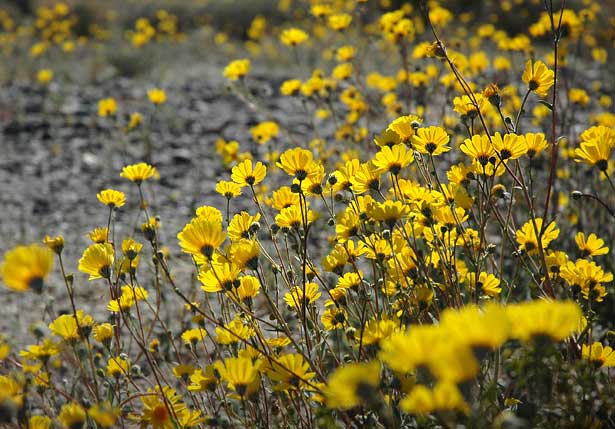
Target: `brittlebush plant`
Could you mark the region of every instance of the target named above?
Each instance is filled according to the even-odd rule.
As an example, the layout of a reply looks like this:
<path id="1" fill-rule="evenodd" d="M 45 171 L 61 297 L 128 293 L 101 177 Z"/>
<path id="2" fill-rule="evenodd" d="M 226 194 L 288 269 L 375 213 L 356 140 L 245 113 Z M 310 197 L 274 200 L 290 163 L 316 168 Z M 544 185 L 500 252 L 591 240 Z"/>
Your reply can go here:
<path id="1" fill-rule="evenodd" d="M 0 336 L 0 422 L 22 428 L 363 427 L 613 427 L 612 316 L 614 188 L 612 150 L 615 145 L 615 116 L 610 112 L 612 89 L 604 64 L 613 51 L 612 29 L 602 28 L 606 6 L 586 0 L 576 8 L 560 1 L 494 2 L 490 20 L 437 1 L 405 3 L 395 10 L 385 1 L 279 2 L 289 20 L 277 28 L 260 15 L 250 24 L 244 52 L 222 70 L 232 92 L 263 119 L 247 129 L 252 141 L 216 140 L 214 156 L 227 173 L 209 185 L 221 199 L 198 208 L 179 231 L 169 231 L 148 197 L 159 191 L 155 181 L 166 173 L 149 161 L 157 158 L 145 131 L 145 161 L 127 165 L 118 174 L 127 181 L 121 188 L 96 190 L 101 224 L 88 234 L 92 242 L 77 263 L 79 274 L 69 273 L 63 236 L 46 236 L 42 243 L 17 246 L 5 254 L 0 268 L 4 284 L 11 290 L 45 297 L 53 270 L 59 271 L 72 310 L 58 315 L 48 302 L 34 343 L 13 349 L 9 331 Z M 278 90 L 304 116 L 309 135 L 295 133 L 291 123 L 267 110 L 250 75 L 265 55 L 292 70 Z M 159 31 L 176 38 L 175 19 L 160 11 L 158 30 L 146 19 L 138 21 L 126 40 L 135 48 L 155 42 Z M 128 134 L 141 127 L 144 118 L 110 97 L 100 101 L 98 115 L 118 117 L 118 133 Z M 528 32 L 510 36 L 498 26 L 516 6 L 528 12 Z M 88 302 L 89 314 L 74 292 L 87 287 L 105 291 L 105 303 Z M 120 236 L 116 213 L 121 210 L 134 215 L 134 232 Z M 580 60 L 602 77 L 590 84 L 571 71 Z M 146 94 L 155 108 L 173 97 L 156 86 Z M 71 13 L 58 6 L 42 10 L 43 23 Z M 32 55 L 42 55 L 49 44 L 33 45 Z M 51 70 L 37 76 L 45 85 L 54 78 Z M 221 32 L 215 42 L 229 43 Z"/>

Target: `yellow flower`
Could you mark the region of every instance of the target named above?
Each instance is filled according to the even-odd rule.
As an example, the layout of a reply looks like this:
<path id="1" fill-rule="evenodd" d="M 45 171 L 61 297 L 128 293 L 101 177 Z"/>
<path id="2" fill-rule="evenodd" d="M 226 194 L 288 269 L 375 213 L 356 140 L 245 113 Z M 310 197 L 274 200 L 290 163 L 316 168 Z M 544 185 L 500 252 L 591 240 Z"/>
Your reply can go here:
<path id="1" fill-rule="evenodd" d="M 55 335 L 62 337 L 66 341 L 75 341 L 79 339 L 79 333 L 77 323 L 74 315 L 70 314 L 64 314 L 55 319 L 49 326 L 50 331 Z"/>
<path id="2" fill-rule="evenodd" d="M 443 412 L 460 411 L 466 413 L 469 411 L 469 407 L 456 385 L 450 382 L 438 382 L 432 390 L 423 385 L 418 385 L 411 391 L 409 395 L 400 401 L 400 408 L 407 413 L 418 415 L 425 415 L 436 412 Z"/>
<path id="3" fill-rule="evenodd" d="M 215 329 L 217 335 L 216 342 L 220 344 L 227 345 L 241 342 L 243 340 L 247 340 L 255 335 L 255 331 L 246 320 L 245 320 L 238 314 L 228 323 L 223 326 L 225 327 L 217 326 Z"/>
<path id="4" fill-rule="evenodd" d="M 380 176 L 382 172 L 370 162 L 366 163 L 360 164 L 359 168 L 354 172 L 355 174 L 350 177 L 351 190 L 358 195 L 372 191 L 378 191 L 380 188 Z"/>
<path id="5" fill-rule="evenodd" d="M 287 80 L 282 83 L 280 87 L 280 92 L 285 96 L 290 96 L 295 95 L 300 91 L 301 87 L 302 84 L 300 80 L 296 79 L 290 79 L 292 80 Z"/>
<path id="6" fill-rule="evenodd" d="M 484 294 L 490 297 L 496 297 L 501 293 L 500 280 L 492 274 L 484 272 L 479 273 L 478 281 L 476 278 L 476 273 L 471 272 L 466 277 L 466 281 L 468 285 L 471 290 L 478 290 L 474 293 Z"/>
<path id="7" fill-rule="evenodd" d="M 421 153 L 435 156 L 449 151 L 450 147 L 446 145 L 449 143 L 450 138 L 443 128 L 434 126 L 432 126 L 425 128 L 419 127 L 412 139 L 412 143 L 414 148 Z"/>
<path id="8" fill-rule="evenodd" d="M 250 132 L 254 141 L 261 145 L 266 143 L 273 138 L 277 137 L 279 132 L 279 128 L 278 124 L 272 121 L 266 121 L 259 124 L 251 128 Z"/>
<path id="9" fill-rule="evenodd" d="M 254 166 L 251 159 L 246 159 L 232 168 L 231 175 L 231 179 L 236 183 L 242 186 L 252 186 L 258 184 L 264 180 L 267 170 L 265 166 L 259 160 Z"/>
<path id="10" fill-rule="evenodd" d="M 134 129 L 142 123 L 143 119 L 143 117 L 141 113 L 137 112 L 133 112 L 130 116 L 129 122 L 128 125 L 128 129 L 130 130 Z"/>
<path id="11" fill-rule="evenodd" d="M 315 376 L 314 372 L 310 371 L 310 367 L 309 363 L 305 361 L 302 355 L 298 354 L 284 354 L 277 357 L 271 362 L 267 372 L 268 377 L 273 381 L 280 383 L 273 388 L 276 390 L 303 389 L 308 386 L 306 382 L 311 380 Z"/>
<path id="12" fill-rule="evenodd" d="M 367 211 L 369 216 L 376 221 L 384 223 L 389 229 L 393 229 L 396 223 L 410 213 L 410 207 L 399 201 L 386 200 L 384 203 L 375 203 L 370 205 Z"/>
<path id="13" fill-rule="evenodd" d="M 239 276 L 241 272 L 239 266 L 233 263 L 222 260 L 222 261 L 211 262 L 210 266 L 204 265 L 198 276 L 199 281 L 202 283 L 202 289 L 207 292 L 212 293 L 223 291 L 230 291 L 240 286 Z"/>
<path id="14" fill-rule="evenodd" d="M 216 222 L 222 224 L 223 220 L 222 217 L 222 213 L 216 207 L 210 206 L 205 205 L 197 208 L 195 212 L 198 217 L 211 222 Z"/>
<path id="15" fill-rule="evenodd" d="M 343 12 L 342 14 L 329 15 L 327 19 L 327 23 L 330 28 L 336 31 L 341 31 L 347 28 L 351 24 L 352 20 L 352 16 Z"/>
<path id="16" fill-rule="evenodd" d="M 128 375 L 129 371 L 129 362 L 125 359 L 121 357 L 110 357 L 108 360 L 106 372 L 107 376 L 117 378 Z"/>
<path id="17" fill-rule="evenodd" d="M 217 193 L 223 196 L 229 200 L 238 196 L 241 195 L 241 187 L 239 184 L 229 181 L 222 181 L 222 180 L 217 183 L 215 188 Z"/>
<path id="18" fill-rule="evenodd" d="M 422 121 L 418 116 L 412 115 L 405 116 L 401 116 L 390 123 L 387 129 L 396 133 L 399 137 L 404 143 L 410 144 L 414 135 L 416 134 L 416 130 L 419 128 Z"/>
<path id="19" fill-rule="evenodd" d="M 581 251 L 583 257 L 590 256 L 595 256 L 604 255 L 609 252 L 609 248 L 603 244 L 605 240 L 598 238 L 596 234 L 592 233 L 586 238 L 584 232 L 578 232 L 575 237 L 575 241 L 578 247 Z"/>
<path id="20" fill-rule="evenodd" d="M 177 236 L 179 240 L 179 244 L 183 252 L 193 255 L 195 257 L 207 260 L 211 259 L 215 251 L 223 243 L 226 238 L 226 233 L 223 232 L 221 223 L 198 217 L 194 217 Z"/>
<path id="21" fill-rule="evenodd" d="M 0 361 L 4 360 L 9 354 L 11 349 L 9 344 L 7 344 L 3 336 L 1 334 L 0 337 Z"/>
<path id="22" fill-rule="evenodd" d="M 252 299 L 258 295 L 261 287 L 260 281 L 254 276 L 247 275 L 240 278 L 240 283 L 239 287 L 235 290 L 237 298 L 242 302 L 251 307 Z"/>
<path id="23" fill-rule="evenodd" d="M 260 379 L 258 370 L 258 366 L 253 363 L 252 359 L 245 357 L 230 357 L 221 362 L 219 361 L 214 364 L 222 379 L 227 382 L 229 388 L 238 393 L 240 397 L 247 398 L 257 391 L 260 384 Z"/>
<path id="24" fill-rule="evenodd" d="M 181 420 L 191 413 L 185 404 L 181 401 L 181 397 L 175 390 L 168 386 L 164 386 L 161 391 L 159 387 L 155 389 L 148 389 L 147 394 L 140 397 L 143 404 L 141 414 L 131 414 L 129 418 L 141 424 L 144 428 L 150 425 L 156 429 L 174 429 L 176 426 L 175 417 Z"/>
<path id="25" fill-rule="evenodd" d="M 98 106 L 98 116 L 103 117 L 111 116 L 115 114 L 117 110 L 117 106 L 116 101 L 112 98 L 107 98 L 99 101 Z"/>
<path id="26" fill-rule="evenodd" d="M 202 328 L 192 328 L 194 329 L 189 329 L 183 332 L 181 336 L 182 339 L 186 345 L 191 345 L 193 346 L 202 341 L 204 341 L 204 339 L 207 335 L 207 332 Z"/>
<path id="27" fill-rule="evenodd" d="M 52 70 L 48 69 L 40 69 L 37 74 L 37 78 L 38 82 L 42 85 L 46 85 L 50 83 L 53 78 L 54 74 Z"/>
<path id="28" fill-rule="evenodd" d="M 331 308 L 324 311 L 321 317 L 321 321 L 325 330 L 329 331 L 330 330 L 343 329 L 347 326 L 348 322 L 348 315 L 345 309 L 334 307 L 336 308 Z"/>
<path id="29" fill-rule="evenodd" d="M 496 158 L 496 152 L 490 141 L 488 136 L 484 135 L 475 135 L 470 139 L 465 139 L 460 148 L 462 152 L 471 157 L 484 167 L 489 163 L 495 164 Z"/>
<path id="30" fill-rule="evenodd" d="M 598 139 L 593 139 L 581 142 L 580 147 L 575 149 L 574 153 L 576 157 L 575 162 L 583 162 L 591 166 L 595 167 L 606 175 L 612 165 L 610 161 L 610 154 L 613 146 L 607 143 L 606 141 Z"/>
<path id="31" fill-rule="evenodd" d="M 28 345 L 27 350 L 21 350 L 19 354 L 22 357 L 29 360 L 37 360 L 43 363 L 48 362 L 50 357 L 57 355 L 61 350 L 59 343 L 54 342 L 49 339 L 45 339 L 39 344 Z M 25 367 L 22 371 L 26 372 Z"/>
<path id="32" fill-rule="evenodd" d="M 64 247 L 64 240 L 63 236 L 59 236 L 53 237 L 46 235 L 43 240 L 43 242 L 48 248 L 54 252 L 54 253 L 59 254 L 61 253 Z"/>
<path id="33" fill-rule="evenodd" d="M 89 280 L 104 278 L 109 279 L 111 275 L 111 268 L 114 262 L 114 253 L 113 246 L 109 243 L 98 243 L 92 245 L 85 250 L 79 262 L 78 269 L 83 272 L 90 275 Z"/>
<path id="34" fill-rule="evenodd" d="M 86 412 L 84 408 L 80 405 L 76 403 L 73 402 L 63 405 L 58 416 L 58 420 L 68 429 L 78 429 L 82 428 L 85 422 L 86 418 Z"/>
<path id="35" fill-rule="evenodd" d="M 107 401 L 101 403 L 93 405 L 88 411 L 89 416 L 101 427 L 108 428 L 115 427 L 117 420 L 121 414 L 121 409 L 114 407 Z"/>
<path id="36" fill-rule="evenodd" d="M 305 305 L 314 303 L 322 294 L 319 290 L 317 283 L 308 282 L 305 286 L 305 292 L 303 286 L 296 286 L 291 289 L 291 291 L 285 294 L 284 299 L 288 306 L 292 308 L 298 309 L 298 310 L 302 308 L 305 299 Z"/>
<path id="37" fill-rule="evenodd" d="M 0 267 L 0 271 L 3 281 L 8 288 L 17 291 L 25 291 L 31 288 L 36 292 L 40 293 L 44 285 L 44 281 L 51 270 L 53 266 L 53 253 L 46 247 L 34 244 L 27 246 L 19 246 L 5 253 L 3 262 Z"/>
<path id="38" fill-rule="evenodd" d="M 113 337 L 114 333 L 114 327 L 109 323 L 103 323 L 98 325 L 93 328 L 93 337 L 97 342 L 108 345 Z"/>
<path id="39" fill-rule="evenodd" d="M 614 351 L 611 347 L 607 346 L 603 346 L 601 342 L 595 342 L 591 345 L 583 344 L 582 347 L 582 357 L 589 361 L 597 367 L 611 367 L 615 366 L 615 355 Z"/>
<path id="40" fill-rule="evenodd" d="M 365 345 L 378 344 L 382 342 L 382 341 L 403 330 L 398 320 L 384 318 L 381 320 L 375 318 L 368 321 L 365 326 L 363 333 L 362 342 Z"/>
<path id="41" fill-rule="evenodd" d="M 526 146 L 526 151 L 529 157 L 533 158 L 538 155 L 542 152 L 549 147 L 549 145 L 543 133 L 525 133 L 524 139 Z"/>
<path id="42" fill-rule="evenodd" d="M 280 36 L 280 41 L 285 45 L 292 46 L 296 46 L 301 44 L 308 40 L 309 38 L 308 34 L 302 30 L 295 28 L 291 28 L 283 31 Z"/>
<path id="43" fill-rule="evenodd" d="M 307 178 L 312 174 L 312 176 L 317 173 L 312 167 L 314 162 L 312 152 L 308 150 L 296 147 L 286 151 L 280 156 L 280 160 L 275 164 L 284 170 L 288 174 L 295 177 L 297 180 L 301 181 Z"/>
<path id="44" fill-rule="evenodd" d="M 122 169 L 120 176 L 138 184 L 152 177 L 157 179 L 159 178 L 159 174 L 156 168 L 146 163 L 139 163 L 126 166 Z"/>
<path id="45" fill-rule="evenodd" d="M 232 81 L 242 78 L 248 74 L 250 70 L 251 64 L 249 59 L 238 59 L 240 60 L 235 60 L 228 64 L 225 68 L 223 74 L 225 77 Z"/>
<path id="46" fill-rule="evenodd" d="M 212 365 L 208 365 L 205 370 L 199 369 L 195 370 L 190 376 L 191 383 L 188 387 L 188 391 L 197 391 L 195 392 L 208 391 L 206 390 L 213 391 L 216 387 L 219 380 L 219 375 L 215 373 L 215 369 Z"/>
<path id="47" fill-rule="evenodd" d="M 107 227 L 97 227 L 89 233 L 88 232 L 88 236 L 92 242 L 97 243 L 104 243 L 108 241 L 108 233 L 109 231 Z"/>
<path id="48" fill-rule="evenodd" d="M 351 363 L 341 366 L 334 371 L 328 379 L 325 393 L 327 404 L 330 408 L 337 409 L 350 409 L 370 400 L 376 399 L 377 389 L 380 382 L 380 364 L 376 361 L 366 363 Z"/>
<path id="49" fill-rule="evenodd" d="M 378 172 L 389 172 L 394 175 L 398 175 L 403 167 L 404 168 L 414 161 L 414 156 L 412 151 L 408 149 L 405 144 L 399 144 L 391 147 L 387 146 L 383 146 L 379 152 L 375 156 L 372 163 Z"/>
<path id="50" fill-rule="evenodd" d="M 534 92 L 541 97 L 545 97 L 554 83 L 554 72 L 551 70 L 541 61 L 534 62 L 534 64 L 531 59 L 528 60 L 523 74 L 522 79 L 528 86 L 528 90 Z"/>
<path id="51" fill-rule="evenodd" d="M 513 133 L 507 133 L 502 137 L 500 133 L 496 132 L 492 139 L 492 144 L 497 153 L 502 161 L 518 159 L 527 152 L 527 147 L 523 136 L 519 136 Z"/>
<path id="52" fill-rule="evenodd" d="M 558 237 L 560 230 L 556 228 L 555 222 L 550 222 L 542 232 L 543 218 L 536 218 L 535 220 L 536 228 L 534 228 L 534 224 L 531 219 L 524 224 L 521 229 L 516 232 L 516 239 L 520 246 L 520 248 L 525 250 L 530 253 L 535 253 L 538 249 L 538 240 L 536 231 L 541 232 L 541 238 L 542 248 L 545 249 L 548 247 L 549 243 Z"/>
<path id="53" fill-rule="evenodd" d="M 582 316 L 582 312 L 578 304 L 572 301 L 555 301 L 537 300 L 514 304 L 510 304 L 505 307 L 508 316 L 511 323 L 511 337 L 526 341 L 533 339 L 547 338 L 557 341 L 563 340 L 572 334 L 579 331 L 580 323 Z"/>
<path id="54" fill-rule="evenodd" d="M 132 260 L 136 258 L 140 252 L 143 246 L 142 244 L 137 242 L 133 238 L 128 237 L 122 241 L 122 251 L 126 257 L 130 260 Z"/>
<path id="55" fill-rule="evenodd" d="M 258 223 L 260 219 L 260 213 L 256 213 L 255 215 L 251 215 L 247 212 L 243 211 L 235 215 L 234 215 L 228 226 L 228 232 L 229 238 L 233 241 L 237 241 L 243 239 L 249 239 L 258 229 Z"/>
<path id="56" fill-rule="evenodd" d="M 125 198 L 125 194 L 123 192 L 112 189 L 106 189 L 101 191 L 97 194 L 97 198 L 101 203 L 110 207 L 111 208 L 119 208 L 123 206 L 126 202 Z"/>
<path id="57" fill-rule="evenodd" d="M 29 420 L 29 428 L 32 429 L 51 429 L 52 427 L 53 422 L 51 418 L 47 416 L 32 416 Z"/>
<path id="58" fill-rule="evenodd" d="M 157 88 L 153 88 L 149 90 L 148 90 L 147 94 L 150 102 L 155 105 L 159 105 L 165 103 L 167 98 L 164 90 Z"/>

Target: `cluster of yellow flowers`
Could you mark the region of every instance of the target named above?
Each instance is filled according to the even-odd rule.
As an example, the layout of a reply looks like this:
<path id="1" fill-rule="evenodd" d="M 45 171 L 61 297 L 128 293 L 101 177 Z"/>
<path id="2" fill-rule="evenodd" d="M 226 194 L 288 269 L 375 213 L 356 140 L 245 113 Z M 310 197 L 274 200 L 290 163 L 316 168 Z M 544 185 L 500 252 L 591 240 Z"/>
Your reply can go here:
<path id="1" fill-rule="evenodd" d="M 260 111 L 264 119 L 247 129 L 253 144 L 220 138 L 212 145 L 225 172 L 214 185 L 222 205 L 200 205 L 167 244 L 155 207 L 148 199 L 164 167 L 151 162 L 151 147 L 145 147 L 145 161 L 124 166 L 120 174 L 139 197 L 134 205 L 120 189 L 100 189 L 95 198 L 105 207 L 105 224 L 92 230 L 77 267 L 105 296 L 102 314 L 79 307 L 76 291 L 85 280 L 67 271 L 64 236 L 45 236 L 42 244 L 20 245 L 5 253 L 0 269 L 3 283 L 13 291 L 45 294 L 55 263 L 66 289 L 71 311 L 58 315 L 48 305 L 45 326 L 34 343 L 13 352 L 6 332 L 0 338 L 0 422 L 47 429 L 54 421 L 66 428 L 138 426 L 155 428 L 224 427 L 410 427 L 503 426 L 513 414 L 530 426 L 560 426 L 563 403 L 570 411 L 564 423 L 573 427 L 599 427 L 615 406 L 610 399 L 612 376 L 599 368 L 615 366 L 610 337 L 613 270 L 612 237 L 615 115 L 609 112 L 589 115 L 582 110 L 610 108 L 612 89 L 600 81 L 591 88 L 562 72 L 570 42 L 593 48 L 584 58 L 601 73 L 609 53 L 599 45 L 600 4 L 585 0 L 576 10 L 529 0 L 529 34 L 508 35 L 494 18 L 487 23 L 436 0 L 393 9 L 390 2 L 312 0 L 293 6 L 284 0 L 278 5 L 292 17 L 278 28 L 259 15 L 250 23 L 244 48 L 255 56 L 230 61 L 222 72 L 235 95 Z M 252 62 L 274 45 L 298 71 L 280 84 L 279 95 L 305 113 L 310 138 L 269 113 L 251 89 Z M 171 38 L 179 35 L 177 17 L 159 10 L 157 25 L 139 19 L 129 37 L 134 46 L 143 46 L 163 33 Z M 118 119 L 114 126 L 127 133 L 144 122 L 140 112 L 120 116 L 118 103 L 111 97 L 99 101 L 98 116 Z M 138 206 L 132 234 L 119 237 L 116 213 Z M 168 96 L 162 88 L 149 89 L 149 124 Z M 554 41 L 549 54 L 531 40 L 549 35 Z M 323 60 L 310 70 L 305 63 L 320 55 Z M 513 1 L 495 5 L 505 11 Z M 41 84 L 54 78 L 38 74 Z"/>

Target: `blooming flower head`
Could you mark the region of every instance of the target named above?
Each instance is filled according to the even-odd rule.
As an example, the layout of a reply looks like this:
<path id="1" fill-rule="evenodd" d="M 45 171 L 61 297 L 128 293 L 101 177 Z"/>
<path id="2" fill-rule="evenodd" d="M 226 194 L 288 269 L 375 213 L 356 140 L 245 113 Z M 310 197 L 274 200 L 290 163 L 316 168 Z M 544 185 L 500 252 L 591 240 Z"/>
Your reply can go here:
<path id="1" fill-rule="evenodd" d="M 380 379 L 380 365 L 376 360 L 368 363 L 349 363 L 340 367 L 332 373 L 327 382 L 326 395 L 328 406 L 335 409 L 349 409 L 357 406 L 365 401 L 366 393 L 371 390 L 375 395 Z"/>
<path id="2" fill-rule="evenodd" d="M 106 370 L 107 376 L 117 378 L 122 377 L 128 375 L 130 365 L 128 361 L 122 357 L 116 356 L 118 357 L 109 357 Z"/>
<path id="3" fill-rule="evenodd" d="M 75 429 L 82 428 L 86 420 L 87 415 L 85 409 L 80 405 L 74 402 L 70 402 L 62 406 L 58 419 L 65 427 L 71 429 Z"/>
<path id="4" fill-rule="evenodd" d="M 123 192 L 112 189 L 106 189 L 101 191 L 97 194 L 97 198 L 102 204 L 106 205 L 111 208 L 119 208 L 124 205 L 126 200 Z"/>
<path id="5" fill-rule="evenodd" d="M 311 151 L 297 147 L 286 151 L 280 156 L 280 160 L 275 164 L 284 170 L 288 174 L 301 181 L 308 177 L 308 176 L 312 170 L 313 162 L 313 155 Z"/>
<path id="6" fill-rule="evenodd" d="M 554 83 L 554 72 L 547 67 L 542 61 L 532 62 L 532 59 L 528 60 L 523 74 L 522 79 L 528 86 L 528 90 L 533 91 L 541 97 L 545 97 Z"/>
<path id="7" fill-rule="evenodd" d="M 301 354 L 284 354 L 277 357 L 275 361 L 272 361 L 267 371 L 268 377 L 273 381 L 279 383 L 274 387 L 278 390 L 301 389 L 307 386 L 306 382 L 314 378 L 315 373 L 310 370 L 310 365 L 305 360 Z"/>
<path id="8" fill-rule="evenodd" d="M 85 250 L 82 257 L 79 261 L 78 269 L 83 272 L 90 275 L 89 280 L 104 278 L 110 278 L 111 274 L 111 268 L 114 262 L 115 257 L 113 247 L 110 243 L 98 243 L 92 245 Z"/>
<path id="9" fill-rule="evenodd" d="M 248 74 L 250 70 L 251 64 L 249 59 L 240 59 L 230 62 L 225 68 L 223 74 L 225 77 L 232 81 L 235 81 L 242 78 Z"/>
<path id="10" fill-rule="evenodd" d="M 280 41 L 285 45 L 292 46 L 296 46 L 301 44 L 308 40 L 309 38 L 308 34 L 302 30 L 295 28 L 290 28 L 283 31 L 280 36 Z"/>
<path id="11" fill-rule="evenodd" d="M 143 121 L 143 117 L 141 113 L 137 112 L 133 112 L 130 116 L 128 126 L 128 130 L 132 130 L 139 126 L 142 122 Z"/>
<path id="12" fill-rule="evenodd" d="M 241 195 L 241 187 L 239 184 L 229 181 L 222 181 L 222 180 L 217 183 L 215 188 L 217 193 L 223 196 L 229 200 L 238 196 Z"/>
<path id="13" fill-rule="evenodd" d="M 157 88 L 153 88 L 149 90 L 148 90 L 147 94 L 150 102 L 155 105 L 159 105 L 165 103 L 167 98 L 164 90 Z"/>
<path id="14" fill-rule="evenodd" d="M 252 186 L 258 184 L 264 180 L 267 170 L 264 164 L 258 160 L 254 166 L 251 159 L 246 159 L 232 168 L 231 175 L 231 179 L 236 183 L 242 186 Z"/>
<path id="15" fill-rule="evenodd" d="M 414 156 L 412 151 L 408 149 L 405 144 L 399 144 L 391 147 L 387 146 L 383 146 L 379 152 L 374 156 L 373 165 L 381 172 L 389 172 L 394 175 L 398 175 L 403 167 L 404 168 L 414 161 Z"/>
<path id="16" fill-rule="evenodd" d="M 469 408 L 457 386 L 449 381 L 442 381 L 436 383 L 432 390 L 425 385 L 417 385 L 412 390 L 400 403 L 401 409 L 410 414 L 417 415 L 427 415 L 431 413 L 442 412 L 454 412 L 456 411 L 464 413 L 468 412 Z"/>
<path id="17" fill-rule="evenodd" d="M 97 227 L 92 230 L 92 231 L 88 233 L 88 236 L 93 243 L 104 243 L 108 241 L 108 237 L 109 229 L 106 227 Z"/>
<path id="18" fill-rule="evenodd" d="M 115 427 L 116 423 L 118 419 L 121 414 L 121 410 L 117 407 L 113 407 L 109 401 L 105 401 L 98 404 L 94 404 L 88 411 L 88 415 L 101 427 Z"/>
<path id="19" fill-rule="evenodd" d="M 272 121 L 267 121 L 259 124 L 255 126 L 250 130 L 253 140 L 259 144 L 265 144 L 273 138 L 277 137 L 279 133 L 279 127 L 277 123 Z"/>
<path id="20" fill-rule="evenodd" d="M 255 392 L 260 384 L 260 379 L 257 365 L 248 357 L 230 357 L 221 362 L 216 362 L 215 367 L 218 371 L 222 379 L 227 383 L 228 387 L 236 392 L 242 398 L 248 397 Z"/>
<path id="21" fill-rule="evenodd" d="M 399 137 L 404 143 L 411 144 L 413 136 L 414 136 L 422 121 L 418 116 L 412 115 L 408 115 L 399 117 L 389 124 L 388 129 L 396 133 Z"/>
<path id="22" fill-rule="evenodd" d="M 535 223 L 536 227 L 534 229 L 534 224 L 531 219 L 524 224 L 516 233 L 516 237 L 521 249 L 523 249 L 530 253 L 535 253 L 538 249 L 538 240 L 536 230 L 541 234 L 542 249 L 546 249 L 550 243 L 552 241 L 558 237 L 560 230 L 556 227 L 555 222 L 550 222 L 542 232 L 543 218 L 536 218 Z"/>
<path id="23" fill-rule="evenodd" d="M 592 233 L 585 237 L 585 234 L 582 232 L 578 232 L 575 237 L 575 241 L 578 247 L 581 251 L 583 256 L 595 256 L 604 255 L 609 252 L 609 247 L 603 245 L 605 244 L 603 239 L 599 238 L 596 234 Z"/>
<path id="24" fill-rule="evenodd" d="M 475 160 L 482 166 L 484 167 L 489 163 L 495 163 L 495 159 L 496 153 L 495 149 L 491 143 L 489 137 L 485 135 L 475 135 L 470 139 L 465 139 L 460 147 L 461 151 Z"/>
<path id="25" fill-rule="evenodd" d="M 131 414 L 129 418 L 137 422 L 141 423 L 142 427 L 146 427 L 150 426 L 156 429 L 172 429 L 176 427 L 175 417 L 180 421 L 192 413 L 190 411 L 181 399 L 181 396 L 172 388 L 168 386 L 163 386 L 162 388 L 148 389 L 148 393 L 140 397 L 144 407 L 139 414 Z"/>
<path id="26" fill-rule="evenodd" d="M 524 137 L 526 148 L 527 153 L 530 158 L 534 158 L 542 152 L 549 147 L 548 143 L 543 133 L 526 133 Z"/>
<path id="27" fill-rule="evenodd" d="M 610 156 L 612 147 L 604 142 L 596 139 L 581 142 L 579 149 L 578 147 L 574 152 L 576 157 L 575 162 L 582 162 L 597 168 L 601 172 L 607 174 L 612 165 L 612 161 L 610 161 Z"/>
<path id="28" fill-rule="evenodd" d="M 451 150 L 447 145 L 451 139 L 443 128 L 434 126 L 431 126 L 426 128 L 421 127 L 416 131 L 416 135 L 412 138 L 413 147 L 421 153 L 435 156 Z"/>
<path id="29" fill-rule="evenodd" d="M 115 99 L 111 98 L 106 98 L 99 101 L 98 106 L 98 116 L 103 117 L 111 116 L 115 114 L 117 110 L 117 105 Z"/>
<path id="30" fill-rule="evenodd" d="M 529 301 L 518 304 L 507 305 L 505 309 L 511 322 L 511 337 L 526 341 L 537 338 L 548 338 L 556 341 L 565 339 L 574 332 L 578 332 L 582 315 L 581 309 L 576 302 L 570 301 L 555 301 L 538 300 L 534 301 Z"/>
<path id="31" fill-rule="evenodd" d="M 380 186 L 380 181 L 381 171 L 371 162 L 361 164 L 355 173 L 350 179 L 351 189 L 357 194 L 361 194 L 373 191 L 379 190 Z"/>
<path id="32" fill-rule="evenodd" d="M 595 342 L 589 345 L 585 344 L 582 345 L 582 357 L 590 362 L 597 367 L 611 367 L 615 366 L 615 355 L 614 351 L 612 347 L 606 346 L 599 342 Z"/>
<path id="33" fill-rule="evenodd" d="M 49 69 L 42 69 L 38 71 L 37 76 L 37 81 L 42 85 L 46 85 L 50 83 L 53 78 L 53 71 Z"/>
<path id="34" fill-rule="evenodd" d="M 15 291 L 25 291 L 31 288 L 37 292 L 41 292 L 44 285 L 44 281 L 51 270 L 53 266 L 53 253 L 46 247 L 39 245 L 34 244 L 27 246 L 19 246 L 5 253 L 3 262 L 0 267 L 0 271 L 3 281 L 7 287 Z"/>
<path id="35" fill-rule="evenodd" d="M 143 163 L 139 163 L 126 166 L 122 169 L 120 176 L 138 184 L 150 178 L 159 178 L 159 174 L 156 168 L 146 163 L 141 162 Z"/>
<path id="36" fill-rule="evenodd" d="M 212 257 L 215 251 L 223 243 L 226 238 L 226 233 L 223 232 L 221 223 L 216 221 L 211 221 L 201 217 L 194 217 L 177 236 L 179 240 L 179 244 L 183 252 L 190 254 L 204 262 Z"/>
<path id="37" fill-rule="evenodd" d="M 322 294 L 319 290 L 318 285 L 315 283 L 310 282 L 305 285 L 305 289 L 301 286 L 297 286 L 293 287 L 291 291 L 285 294 L 284 300 L 289 307 L 297 309 L 301 309 L 303 304 L 304 299 L 306 304 L 310 304 L 316 301 Z"/>

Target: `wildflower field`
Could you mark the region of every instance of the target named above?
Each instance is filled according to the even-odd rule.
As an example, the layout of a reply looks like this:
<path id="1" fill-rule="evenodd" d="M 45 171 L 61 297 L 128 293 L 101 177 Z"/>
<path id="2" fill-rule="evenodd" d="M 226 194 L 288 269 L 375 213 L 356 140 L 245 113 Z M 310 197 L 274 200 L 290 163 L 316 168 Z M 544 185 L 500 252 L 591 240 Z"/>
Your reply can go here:
<path id="1" fill-rule="evenodd" d="M 38 429 L 133 428 L 615 428 L 615 290 L 613 285 L 615 230 L 615 1 L 577 0 L 110 0 L 0 1 L 0 353 L 0 428 Z"/>

